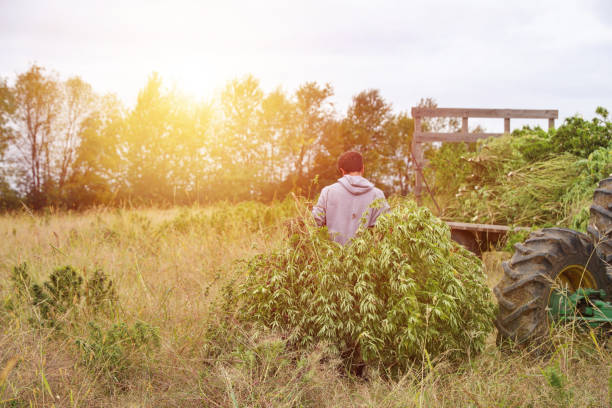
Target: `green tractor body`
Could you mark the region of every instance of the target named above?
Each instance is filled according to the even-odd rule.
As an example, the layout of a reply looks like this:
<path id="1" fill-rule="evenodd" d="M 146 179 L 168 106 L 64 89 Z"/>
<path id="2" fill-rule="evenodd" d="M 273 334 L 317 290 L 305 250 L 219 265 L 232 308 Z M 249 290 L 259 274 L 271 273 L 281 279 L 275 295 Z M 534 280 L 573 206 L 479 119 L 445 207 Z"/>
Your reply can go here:
<path id="1" fill-rule="evenodd" d="M 549 315 L 555 321 L 563 323 L 569 323 L 573 322 L 593 328 L 612 325 L 612 303 L 605 301 L 606 295 L 604 290 L 585 289 L 581 288 L 572 293 L 565 291 L 553 291 L 549 303 Z"/>

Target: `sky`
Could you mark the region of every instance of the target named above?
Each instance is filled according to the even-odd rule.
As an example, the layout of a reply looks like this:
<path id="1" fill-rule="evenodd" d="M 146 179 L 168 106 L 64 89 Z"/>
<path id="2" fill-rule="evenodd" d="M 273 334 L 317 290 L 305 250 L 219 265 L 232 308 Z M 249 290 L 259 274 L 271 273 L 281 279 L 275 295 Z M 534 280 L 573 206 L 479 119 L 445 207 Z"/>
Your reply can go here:
<path id="1" fill-rule="evenodd" d="M 229 80 L 251 74 L 260 80 L 265 92 L 280 87 L 291 93 L 304 82 L 331 83 L 335 92 L 333 100 L 339 112 L 345 111 L 354 95 L 365 89 L 378 89 L 396 112 L 408 111 L 423 97 L 432 97 L 443 107 L 541 109 L 558 109 L 561 118 L 578 113 L 590 119 L 598 105 L 612 110 L 612 0 L 557 1 L 537 0 L 465 0 L 393 1 L 275 0 L 155 1 L 0 0 L 0 76 L 11 80 L 35 63 L 57 72 L 63 79 L 78 74 L 100 93 L 115 92 L 128 106 L 132 106 L 152 71 L 158 72 L 166 84 L 199 99 L 210 99 L 220 91 Z M 500 120 L 483 122 L 487 131 L 502 131 L 504 122 Z M 514 121 L 511 128 L 527 123 L 544 125 L 545 121 Z"/>

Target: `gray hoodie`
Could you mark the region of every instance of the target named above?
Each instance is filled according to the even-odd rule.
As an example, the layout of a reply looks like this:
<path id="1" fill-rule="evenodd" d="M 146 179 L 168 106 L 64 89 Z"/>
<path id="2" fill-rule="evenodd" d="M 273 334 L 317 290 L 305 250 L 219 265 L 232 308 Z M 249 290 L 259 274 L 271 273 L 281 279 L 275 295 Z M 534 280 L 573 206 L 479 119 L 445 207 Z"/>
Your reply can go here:
<path id="1" fill-rule="evenodd" d="M 378 216 L 387 211 L 389 206 L 385 199 L 383 192 L 366 179 L 360 176 L 345 175 L 332 185 L 324 187 L 317 203 L 311 211 L 318 226 L 327 226 L 331 236 L 336 241 L 343 245 L 354 236 L 360 225 L 361 219 L 365 211 L 366 226 L 370 227 L 374 225 Z M 380 203 L 372 208 L 368 208 L 376 199 L 380 199 Z"/>

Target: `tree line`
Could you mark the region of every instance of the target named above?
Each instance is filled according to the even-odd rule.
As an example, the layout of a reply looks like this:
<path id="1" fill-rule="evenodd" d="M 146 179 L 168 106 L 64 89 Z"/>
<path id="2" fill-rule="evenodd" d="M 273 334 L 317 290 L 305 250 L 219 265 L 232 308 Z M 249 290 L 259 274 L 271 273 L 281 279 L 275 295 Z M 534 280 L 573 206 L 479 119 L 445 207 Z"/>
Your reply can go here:
<path id="1" fill-rule="evenodd" d="M 410 146 L 414 122 L 405 112 L 395 113 L 378 90 L 364 90 L 354 96 L 346 112 L 338 112 L 332 103 L 333 89 L 329 84 L 305 83 L 289 94 L 281 88 L 265 93 L 256 78 L 249 76 L 228 82 L 220 94 L 211 101 L 196 101 L 165 87 L 159 75 L 153 73 L 140 91 L 134 107 L 124 107 L 115 95 L 98 95 L 88 83 L 76 76 L 63 80 L 43 67 L 34 65 L 11 81 L 6 78 L 0 81 L 0 207 L 5 210 L 25 205 L 35 209 L 51 206 L 69 209 L 80 209 L 96 205 L 149 204 L 158 205 L 206 203 L 222 200 L 232 201 L 281 199 L 290 192 L 310 196 L 338 178 L 336 159 L 343 151 L 356 150 L 364 154 L 367 176 L 388 194 L 407 194 L 410 183 Z M 432 105 L 432 100 L 421 100 L 422 105 Z"/>

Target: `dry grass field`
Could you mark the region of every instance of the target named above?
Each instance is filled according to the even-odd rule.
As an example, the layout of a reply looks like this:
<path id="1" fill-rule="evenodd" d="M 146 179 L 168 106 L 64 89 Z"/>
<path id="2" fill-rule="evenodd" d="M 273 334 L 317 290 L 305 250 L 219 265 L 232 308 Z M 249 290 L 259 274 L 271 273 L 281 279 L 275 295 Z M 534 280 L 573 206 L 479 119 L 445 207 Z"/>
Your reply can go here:
<path id="1" fill-rule="evenodd" d="M 236 275 L 236 264 L 279 243 L 283 238 L 283 220 L 295 211 L 287 201 L 270 207 L 253 203 L 202 208 L 131 210 L 99 209 L 77 214 L 61 213 L 4 215 L 0 217 L 0 407 L 86 407 L 90 406 L 151 407 L 345 407 L 600 407 L 609 406 L 612 389 L 612 352 L 601 338 L 570 330 L 561 330 L 553 334 L 554 351 L 544 356 L 532 350 L 499 350 L 492 333 L 484 352 L 457 365 L 441 358 L 422 364 L 416 363 L 403 377 L 390 379 L 374 371 L 360 378 L 343 371 L 336 357 L 327 351 L 324 343 L 308 350 L 289 350 L 279 334 L 254 331 L 245 334 L 239 344 L 232 343 L 230 336 L 238 327 L 210 333 L 221 310 L 215 306 L 229 280 L 241 278 Z M 111 312 L 99 313 L 81 302 L 64 315 L 54 315 L 52 323 L 45 323 L 27 295 L 20 295 L 11 279 L 15 267 L 25 263 L 33 280 L 42 284 L 55 269 L 70 265 L 87 280 L 99 269 L 112 279 L 118 297 Z M 503 252 L 485 253 L 484 263 L 491 287 L 499 278 L 501 261 L 511 255 Z"/>

